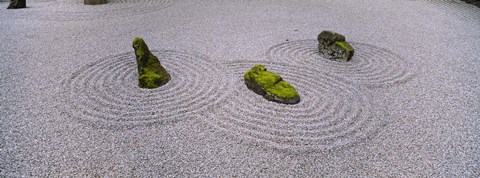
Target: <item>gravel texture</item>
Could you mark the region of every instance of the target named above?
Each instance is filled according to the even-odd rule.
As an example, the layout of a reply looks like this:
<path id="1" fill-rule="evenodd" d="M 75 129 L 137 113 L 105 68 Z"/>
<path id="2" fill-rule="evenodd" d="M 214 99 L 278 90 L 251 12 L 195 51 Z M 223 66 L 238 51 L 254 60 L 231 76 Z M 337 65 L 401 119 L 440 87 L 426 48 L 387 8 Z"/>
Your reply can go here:
<path id="1" fill-rule="evenodd" d="M 454 0 L 310 0 L 298 1 L 276 0 L 213 0 L 191 1 L 169 0 L 111 0 L 108 5 L 84 6 L 81 1 L 28 0 L 26 9 L 7 10 L 8 2 L 0 2 L 0 103 L 0 177 L 480 177 L 480 32 L 480 9 L 473 5 Z M 242 74 L 255 64 L 263 64 L 271 71 L 281 75 L 297 89 L 303 101 L 295 105 L 284 105 L 268 101 L 248 90 L 244 84 Z M 165 86 L 152 90 L 136 88 L 136 63 L 131 41 L 136 36 L 142 37 L 172 76 L 172 80 Z M 316 51 L 316 37 L 322 30 L 332 30 L 343 34 L 356 50 L 350 63 L 339 63 L 322 58 Z"/>

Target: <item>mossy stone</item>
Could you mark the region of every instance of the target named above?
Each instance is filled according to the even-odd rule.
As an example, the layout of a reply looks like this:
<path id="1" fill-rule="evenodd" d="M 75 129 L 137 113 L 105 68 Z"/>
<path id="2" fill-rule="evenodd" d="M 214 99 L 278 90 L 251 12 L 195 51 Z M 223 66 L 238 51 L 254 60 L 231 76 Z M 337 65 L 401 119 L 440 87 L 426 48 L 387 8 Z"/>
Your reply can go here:
<path id="1" fill-rule="evenodd" d="M 341 61 L 346 62 L 348 62 L 353 57 L 354 53 L 354 49 L 348 42 L 344 41 L 337 41 L 334 45 L 342 49 L 337 51 L 342 51 L 340 52 L 341 56 Z"/>
<path id="2" fill-rule="evenodd" d="M 283 80 L 281 76 L 272 72 L 268 71 L 265 66 L 261 65 L 256 65 L 244 74 L 245 83 L 249 89 L 262 96 L 266 99 L 270 101 L 287 104 L 295 104 L 300 102 L 300 97 L 298 93 L 292 85 L 287 82 Z"/>
<path id="3" fill-rule="evenodd" d="M 317 40 L 326 43 L 327 45 L 331 45 L 338 41 L 345 41 L 345 37 L 342 35 L 338 33 L 332 31 L 326 30 L 324 31 L 323 31 L 317 36 Z"/>
<path id="4" fill-rule="evenodd" d="M 157 57 L 150 52 L 148 47 L 142 38 L 136 37 L 133 41 L 133 47 L 135 51 L 136 58 L 138 70 L 138 86 L 141 88 L 148 88 L 150 89 L 157 88 L 166 84 L 170 80 L 170 76 L 161 64 Z"/>
<path id="5" fill-rule="evenodd" d="M 94 5 L 107 4 L 108 2 L 108 0 L 84 0 L 84 4 L 87 5 Z"/>
<path id="6" fill-rule="evenodd" d="M 353 47 L 347 42 L 345 41 L 345 37 L 342 35 L 332 31 L 326 30 L 324 31 L 323 31 L 317 36 L 319 53 L 323 55 L 325 58 L 341 62 L 347 62 L 351 60 L 353 56 L 355 51 Z"/>

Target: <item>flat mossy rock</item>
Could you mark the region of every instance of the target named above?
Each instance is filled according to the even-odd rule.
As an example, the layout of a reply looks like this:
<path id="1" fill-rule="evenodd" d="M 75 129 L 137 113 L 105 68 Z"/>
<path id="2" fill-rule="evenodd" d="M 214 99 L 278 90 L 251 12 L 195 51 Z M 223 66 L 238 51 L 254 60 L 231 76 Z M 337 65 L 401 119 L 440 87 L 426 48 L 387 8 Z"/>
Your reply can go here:
<path id="1" fill-rule="evenodd" d="M 300 102 L 300 97 L 294 87 L 282 79 L 280 75 L 270 72 L 262 65 L 256 65 L 244 74 L 245 83 L 248 88 L 258 94 L 263 96 L 266 100 L 287 104 L 295 104 Z"/>
<path id="2" fill-rule="evenodd" d="M 84 4 L 87 5 L 94 5 L 107 4 L 108 2 L 108 0 L 84 0 Z"/>
<path id="3" fill-rule="evenodd" d="M 160 87 L 160 86 L 164 85 L 170 80 L 170 76 L 161 64 L 157 57 L 152 54 L 149 50 L 148 47 L 142 38 L 136 37 L 133 41 L 133 47 L 135 51 L 136 58 L 138 70 L 138 86 L 141 88 L 147 88 L 151 89 Z"/>
<path id="4" fill-rule="evenodd" d="M 318 47 L 319 51 L 325 58 L 337 61 L 344 62 L 350 61 L 352 57 L 354 54 L 354 49 L 349 43 L 345 41 L 345 37 L 343 35 L 330 31 L 327 30 L 320 33 L 317 37 L 318 43 L 319 41 Z"/>
<path id="5" fill-rule="evenodd" d="M 9 6 L 8 5 L 7 9 L 11 9 L 26 8 L 26 0 L 11 0 Z"/>

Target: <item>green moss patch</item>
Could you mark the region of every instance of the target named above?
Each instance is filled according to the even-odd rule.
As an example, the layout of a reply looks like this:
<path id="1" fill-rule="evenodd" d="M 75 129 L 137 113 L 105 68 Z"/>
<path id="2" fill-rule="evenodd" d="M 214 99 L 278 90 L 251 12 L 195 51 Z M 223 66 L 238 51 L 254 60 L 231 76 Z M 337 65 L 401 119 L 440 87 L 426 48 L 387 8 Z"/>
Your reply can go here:
<path id="1" fill-rule="evenodd" d="M 84 0 L 84 4 L 87 5 L 96 5 L 107 4 L 108 2 L 108 0 Z"/>
<path id="2" fill-rule="evenodd" d="M 283 78 L 279 75 L 269 71 L 262 65 L 255 65 L 254 67 L 247 71 L 244 75 L 245 82 L 248 88 L 256 93 L 264 96 L 268 100 L 269 100 L 281 103 L 290 104 L 295 104 L 299 102 L 300 98 L 298 93 L 292 85 L 282 79 Z"/>
<path id="3" fill-rule="evenodd" d="M 336 41 L 336 45 L 340 47 L 348 52 L 353 52 L 354 50 L 354 49 L 348 42 L 344 41 L 338 41 L 337 43 Z"/>

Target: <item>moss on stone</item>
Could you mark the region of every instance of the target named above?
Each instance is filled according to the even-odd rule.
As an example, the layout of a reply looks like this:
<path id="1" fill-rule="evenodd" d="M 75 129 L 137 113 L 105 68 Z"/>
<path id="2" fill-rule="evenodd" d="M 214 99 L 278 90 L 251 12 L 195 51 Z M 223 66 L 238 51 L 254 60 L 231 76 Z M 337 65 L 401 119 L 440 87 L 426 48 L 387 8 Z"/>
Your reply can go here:
<path id="1" fill-rule="evenodd" d="M 266 88 L 266 90 L 268 93 L 272 93 L 272 94 L 281 98 L 287 98 L 289 99 L 294 98 L 299 96 L 298 92 L 297 92 L 293 86 L 288 83 L 284 81 L 281 81 L 270 87 Z"/>
<path id="2" fill-rule="evenodd" d="M 109 2 L 106 0 L 84 0 L 84 4 L 87 5 L 97 5 L 106 4 Z"/>
<path id="3" fill-rule="evenodd" d="M 165 84 L 170 80 L 170 76 L 160 63 L 157 57 L 152 54 L 149 50 L 148 47 L 142 38 L 136 37 L 133 41 L 133 48 L 134 48 L 137 61 L 138 75 L 138 86 L 142 88 L 148 88 L 150 89 L 157 88 Z"/>
<path id="4" fill-rule="evenodd" d="M 344 50 L 348 52 L 353 52 L 354 50 L 354 49 L 348 42 L 344 41 L 338 41 L 337 40 L 336 45 L 342 48 L 342 49 L 346 49 Z"/>
<path id="5" fill-rule="evenodd" d="M 289 104 L 294 104 L 300 101 L 299 95 L 295 88 L 287 82 L 283 80 L 281 76 L 272 72 L 267 71 L 264 65 L 256 65 L 244 74 L 245 82 L 248 88 L 252 90 L 258 94 L 263 95 L 266 99 L 278 102 Z"/>
<path id="6" fill-rule="evenodd" d="M 153 72 L 147 71 L 140 75 L 139 78 L 139 87 L 143 88 L 147 88 L 151 89 L 156 88 L 158 87 L 159 83 L 161 83 L 160 77 L 161 78 L 163 77 Z"/>
<path id="7" fill-rule="evenodd" d="M 133 43 L 133 47 L 135 51 L 135 53 L 137 57 L 140 56 L 144 56 L 146 51 L 149 51 L 148 47 L 142 38 L 138 37 L 135 37 L 132 43 Z"/>

